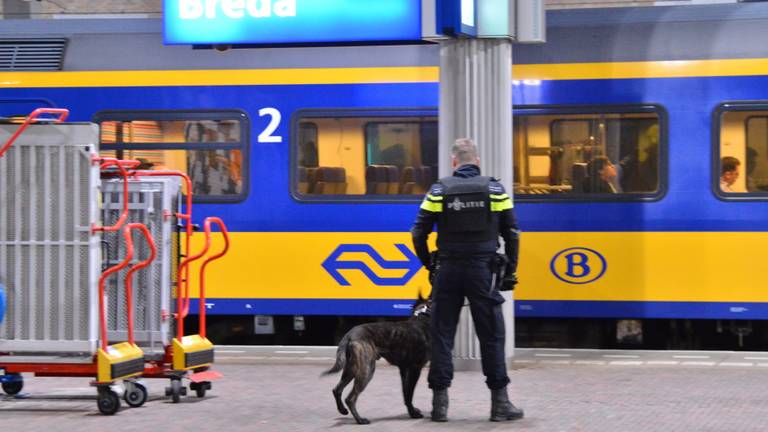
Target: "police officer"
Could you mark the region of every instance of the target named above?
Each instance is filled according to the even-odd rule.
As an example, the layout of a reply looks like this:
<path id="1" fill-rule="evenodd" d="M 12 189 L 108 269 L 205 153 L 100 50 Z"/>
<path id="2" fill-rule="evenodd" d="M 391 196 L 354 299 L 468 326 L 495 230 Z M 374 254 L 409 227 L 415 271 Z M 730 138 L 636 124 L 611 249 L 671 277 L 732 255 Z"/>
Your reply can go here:
<path id="1" fill-rule="evenodd" d="M 481 176 L 476 144 L 470 139 L 457 139 L 452 149 L 453 176 L 441 179 L 431 187 L 423 202 L 411 232 L 415 249 L 420 260 L 434 278 L 432 298 L 433 306 L 431 323 L 432 351 L 428 381 L 433 393 L 432 421 L 447 422 L 448 396 L 447 390 L 453 377 L 452 352 L 457 325 L 465 296 L 469 299 L 471 313 L 480 343 L 483 369 L 487 385 L 491 391 L 491 421 L 515 420 L 523 417 L 523 411 L 517 408 L 509 401 L 506 387 L 509 382 L 505 360 L 505 330 L 501 306 L 504 300 L 499 291 L 513 288 L 517 281 L 516 275 L 519 234 L 511 200 L 500 183 L 489 177 Z M 494 264 L 500 236 L 504 239 L 507 262 L 505 276 L 500 286 L 494 286 Z M 426 239 L 436 223 L 438 228 L 438 265 L 432 262 Z"/>

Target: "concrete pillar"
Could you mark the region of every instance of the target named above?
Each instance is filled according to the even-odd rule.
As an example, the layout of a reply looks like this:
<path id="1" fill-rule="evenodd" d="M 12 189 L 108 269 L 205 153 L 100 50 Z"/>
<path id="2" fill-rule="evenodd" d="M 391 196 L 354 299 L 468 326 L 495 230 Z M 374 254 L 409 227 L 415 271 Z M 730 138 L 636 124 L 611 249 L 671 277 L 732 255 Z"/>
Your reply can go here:
<path id="1" fill-rule="evenodd" d="M 513 179 L 512 158 L 512 111 L 511 88 L 512 42 L 507 39 L 460 39 L 441 40 L 440 59 L 439 153 L 440 163 L 440 176 L 451 175 L 451 164 L 450 147 L 457 138 L 470 137 L 478 143 L 482 173 L 499 179 L 511 196 Z M 480 369 L 480 351 L 469 309 L 465 307 L 461 315 L 454 348 L 454 363 L 457 370 Z M 502 293 L 506 300 L 503 306 L 506 332 L 506 354 L 508 359 L 514 354 L 514 316 L 513 299 L 510 292 Z"/>

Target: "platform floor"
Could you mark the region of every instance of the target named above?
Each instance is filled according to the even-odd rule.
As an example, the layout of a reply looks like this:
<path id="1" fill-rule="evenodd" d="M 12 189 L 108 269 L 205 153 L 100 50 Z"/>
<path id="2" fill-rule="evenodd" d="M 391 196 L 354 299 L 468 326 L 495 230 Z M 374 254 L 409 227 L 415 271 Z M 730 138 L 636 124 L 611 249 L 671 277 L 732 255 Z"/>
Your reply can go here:
<path id="1" fill-rule="evenodd" d="M 358 410 L 373 422 L 367 426 L 357 426 L 351 417 L 338 414 L 330 393 L 339 376 L 318 377 L 332 364 L 333 349 L 296 347 L 218 347 L 216 368 L 225 375 L 204 400 L 189 395 L 178 404 L 171 404 L 163 395 L 167 380 L 149 380 L 150 399 L 144 407 L 133 409 L 125 407 L 113 417 L 99 415 L 94 401 L 95 389 L 88 387 L 87 379 L 25 377 L 25 391 L 29 398 L 0 400 L 0 416 L 5 430 L 20 431 L 189 431 L 206 430 L 227 431 L 314 431 L 361 430 L 380 431 L 457 430 L 582 431 L 682 431 L 765 431 L 768 412 L 768 353 L 596 351 L 562 350 L 518 350 L 511 365 L 510 394 L 514 402 L 526 411 L 526 419 L 502 424 L 488 422 L 489 396 L 480 372 L 458 372 L 451 390 L 450 422 L 442 424 L 408 418 L 402 400 L 399 375 L 396 368 L 379 363 L 374 379 L 359 400 Z M 430 406 L 430 394 L 423 375 L 416 390 L 415 405 L 428 414 Z"/>

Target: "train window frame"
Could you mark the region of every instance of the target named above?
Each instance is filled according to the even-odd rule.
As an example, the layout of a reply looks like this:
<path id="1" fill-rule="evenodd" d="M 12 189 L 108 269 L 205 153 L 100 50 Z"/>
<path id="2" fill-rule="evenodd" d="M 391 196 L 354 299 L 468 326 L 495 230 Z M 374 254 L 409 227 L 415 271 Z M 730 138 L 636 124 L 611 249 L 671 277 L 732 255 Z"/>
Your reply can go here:
<path id="1" fill-rule="evenodd" d="M 93 122 L 99 124 L 106 121 L 112 121 L 125 122 L 138 120 L 159 121 L 176 121 L 231 120 L 238 121 L 240 125 L 240 142 L 234 142 L 154 143 L 149 147 L 146 143 L 138 143 L 106 145 L 98 144 L 101 151 L 139 150 L 240 150 L 242 157 L 242 184 L 240 193 L 224 195 L 193 195 L 193 203 L 239 203 L 246 200 L 250 192 L 250 166 L 251 124 L 249 116 L 243 109 L 181 109 L 179 110 L 104 110 L 96 112 L 92 118 Z"/>
<path id="2" fill-rule="evenodd" d="M 568 194 L 523 194 L 515 192 L 514 197 L 515 202 L 526 203 L 554 203 L 559 204 L 592 202 L 596 203 L 605 202 L 613 203 L 618 202 L 653 202 L 662 200 L 668 192 L 668 180 L 669 118 L 667 110 L 663 105 L 656 103 L 633 103 L 633 104 L 587 105 L 518 105 L 513 107 L 513 120 L 520 115 L 526 116 L 545 115 L 549 116 L 558 115 L 572 115 L 633 114 L 653 113 L 657 115 L 659 128 L 658 181 L 658 187 L 656 191 L 644 193 L 626 193 L 614 194 L 584 193 L 573 196 Z"/>
<path id="3" fill-rule="evenodd" d="M 422 107 L 412 108 L 308 108 L 297 110 L 292 113 L 290 121 L 289 156 L 288 166 L 289 174 L 289 193 L 294 200 L 300 203 L 314 204 L 321 203 L 372 204 L 409 204 L 418 203 L 423 200 L 423 195 L 419 194 L 407 195 L 368 195 L 364 194 L 348 195 L 333 195 L 303 194 L 299 192 L 298 177 L 298 167 L 299 125 L 301 121 L 322 118 L 356 118 L 375 117 L 384 120 L 388 117 L 414 117 L 414 123 L 419 123 L 416 118 L 431 117 L 438 118 L 438 109 L 434 107 Z M 363 149 L 367 161 L 367 149 Z M 379 119 L 364 124 L 378 122 Z M 364 127 L 363 134 L 367 133 Z"/>
<path id="4" fill-rule="evenodd" d="M 760 111 L 764 111 L 766 116 L 749 116 L 744 119 L 744 131 L 747 132 L 748 122 L 751 118 L 762 117 L 768 117 L 768 100 L 764 101 L 729 101 L 718 104 L 712 112 L 712 144 L 711 177 L 710 187 L 713 194 L 717 199 L 727 202 L 740 201 L 768 201 L 768 191 L 764 192 L 723 192 L 720 187 L 721 167 L 721 146 L 722 116 L 729 112 Z M 742 175 L 746 175 L 746 159 L 741 163 L 742 171 Z"/>

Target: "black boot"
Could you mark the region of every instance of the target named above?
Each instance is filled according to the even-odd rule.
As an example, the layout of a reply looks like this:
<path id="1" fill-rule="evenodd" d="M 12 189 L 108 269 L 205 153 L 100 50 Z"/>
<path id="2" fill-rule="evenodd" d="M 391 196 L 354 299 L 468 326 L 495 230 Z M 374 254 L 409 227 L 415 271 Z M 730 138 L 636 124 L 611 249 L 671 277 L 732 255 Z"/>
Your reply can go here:
<path id="1" fill-rule="evenodd" d="M 432 405 L 431 420 L 435 422 L 447 422 L 447 412 L 449 400 L 447 389 L 433 389 L 433 400 Z"/>
<path id="2" fill-rule="evenodd" d="M 520 419 L 524 416 L 523 410 L 517 408 L 509 401 L 506 387 L 499 389 L 491 390 L 492 396 L 492 403 L 490 421 L 496 422 Z"/>

